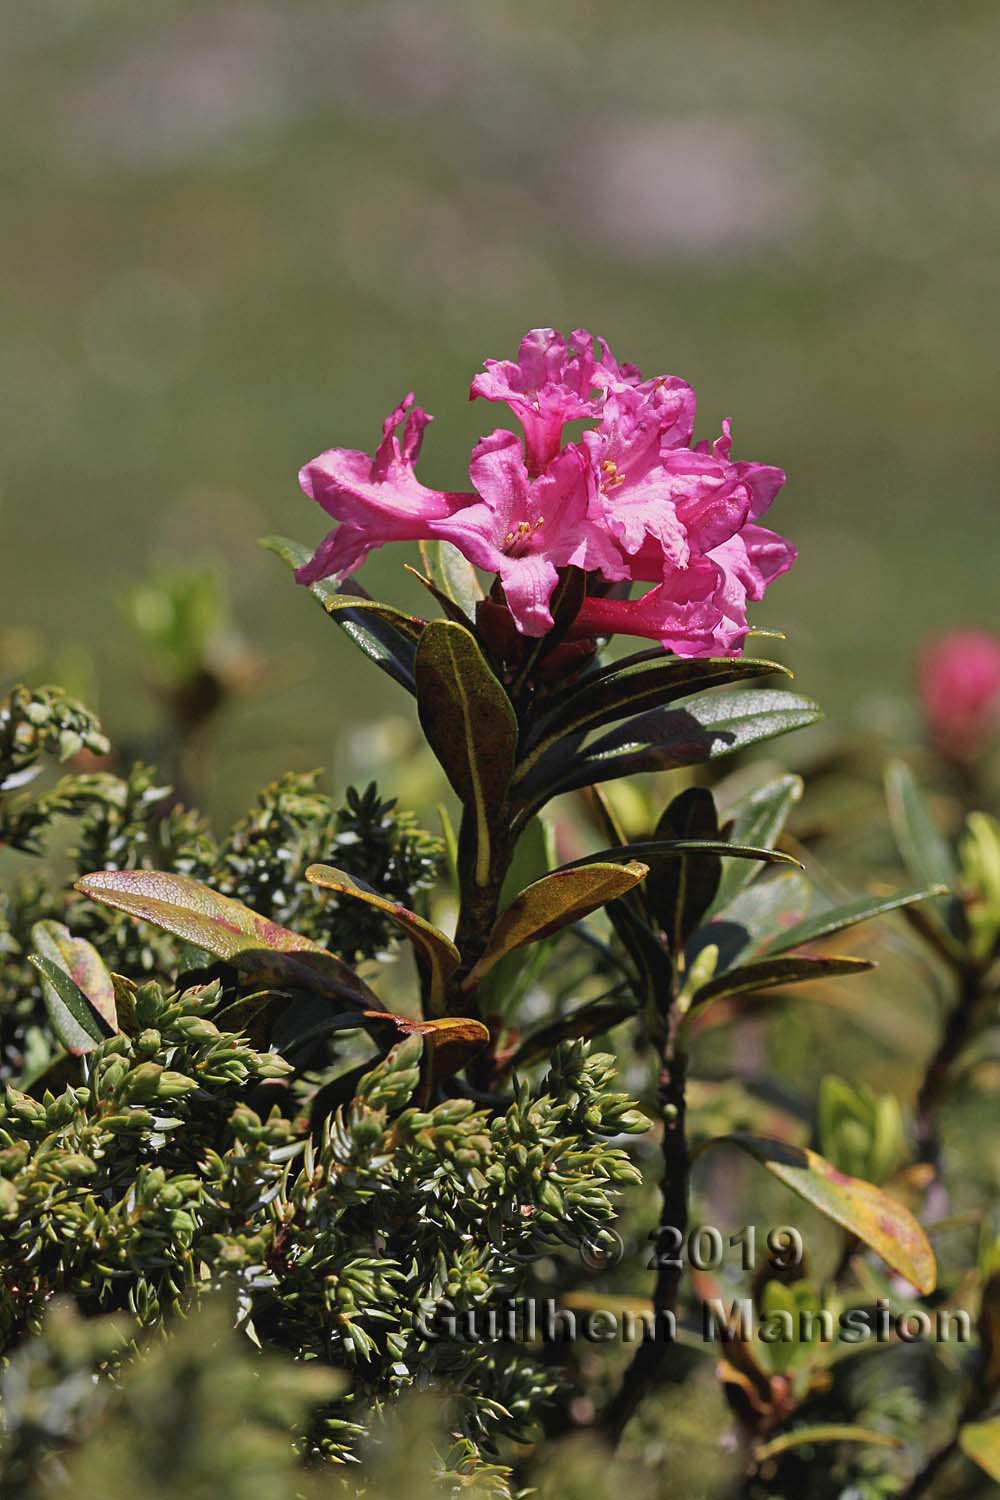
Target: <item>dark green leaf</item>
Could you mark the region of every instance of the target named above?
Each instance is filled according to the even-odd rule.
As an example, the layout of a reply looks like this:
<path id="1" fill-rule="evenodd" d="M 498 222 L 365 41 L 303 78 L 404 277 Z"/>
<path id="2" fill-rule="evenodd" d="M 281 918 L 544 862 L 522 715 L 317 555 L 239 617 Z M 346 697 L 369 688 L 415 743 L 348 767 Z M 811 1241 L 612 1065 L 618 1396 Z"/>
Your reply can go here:
<path id="1" fill-rule="evenodd" d="M 474 820 L 476 836 L 475 879 L 480 886 L 489 878 L 491 823 L 505 802 L 514 764 L 518 730 L 516 717 L 508 696 L 487 663 L 475 638 L 464 628 L 450 621 L 431 621 L 424 629 L 415 658 L 418 710 L 424 733 L 457 795 Z"/>
<path id="2" fill-rule="evenodd" d="M 641 715 L 567 758 L 559 744 L 542 756 L 520 786 L 519 797 L 526 804 L 536 808 L 555 795 L 638 772 L 663 770 L 714 760 L 817 721 L 822 716 L 814 702 L 791 692 L 774 689 L 724 693 L 690 698 L 669 709 L 659 709 Z"/>
<path id="3" fill-rule="evenodd" d="M 789 774 L 782 776 L 750 793 L 727 811 L 727 819 L 731 821 L 729 836 L 733 843 L 772 848 L 779 838 L 790 810 L 801 797 L 803 783 L 799 776 Z M 714 910 L 720 910 L 754 879 L 756 872 L 754 865 L 732 864 L 725 867 L 714 904 Z"/>
<path id="4" fill-rule="evenodd" d="M 835 933 L 855 926 L 872 918 L 926 899 L 940 892 L 939 886 L 913 890 L 906 890 L 882 897 L 864 896 L 844 905 L 819 912 L 789 928 L 769 942 L 764 951 L 768 954 L 778 954 L 822 939 Z"/>
<path id="5" fill-rule="evenodd" d="M 647 905 L 666 937 L 672 952 L 681 953 L 701 918 L 711 905 L 721 880 L 722 862 L 719 854 L 704 851 L 659 861 L 653 866 L 645 889 Z M 655 829 L 654 840 L 720 842 L 714 800 L 708 788 L 693 786 L 681 792 L 666 808 Z"/>
<path id="6" fill-rule="evenodd" d="M 708 688 L 773 674 L 792 675 L 785 667 L 773 662 L 748 659 L 726 659 L 684 658 L 657 653 L 652 662 L 644 651 L 636 661 L 614 664 L 555 700 L 529 739 L 529 748 L 549 744 L 569 733 L 580 731 L 590 732 L 624 717 L 659 708 Z"/>
<path id="7" fill-rule="evenodd" d="M 706 1008 L 719 999 L 792 985 L 838 975 L 847 975 L 869 971 L 876 966 L 872 961 L 856 958 L 796 957 L 764 959 L 754 963 L 729 969 L 711 979 L 696 991 L 691 1001 L 689 1015 L 702 1014 Z"/>
<path id="8" fill-rule="evenodd" d="M 416 645 L 425 622 L 393 607 L 370 598 L 356 585 L 346 584 L 338 588 L 331 580 L 321 580 L 309 586 L 309 590 L 336 622 L 364 653 L 396 681 L 413 694 L 416 690 L 414 668 Z M 312 554 L 309 549 L 287 538 L 271 536 L 261 540 L 261 545 L 295 568 L 307 562 Z"/>

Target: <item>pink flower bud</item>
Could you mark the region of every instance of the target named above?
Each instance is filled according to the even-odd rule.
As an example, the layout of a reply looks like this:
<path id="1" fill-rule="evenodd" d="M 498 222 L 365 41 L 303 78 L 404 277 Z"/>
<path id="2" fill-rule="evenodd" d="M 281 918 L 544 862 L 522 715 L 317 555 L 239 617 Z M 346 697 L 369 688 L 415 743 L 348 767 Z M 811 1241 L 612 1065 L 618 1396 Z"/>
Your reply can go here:
<path id="1" fill-rule="evenodd" d="M 945 753 L 961 759 L 970 759 L 982 753 L 989 745 L 1000 723 L 1000 640 L 987 632 L 978 630 L 958 630 L 924 644 L 920 653 L 918 667 L 919 692 L 931 738 Z"/>

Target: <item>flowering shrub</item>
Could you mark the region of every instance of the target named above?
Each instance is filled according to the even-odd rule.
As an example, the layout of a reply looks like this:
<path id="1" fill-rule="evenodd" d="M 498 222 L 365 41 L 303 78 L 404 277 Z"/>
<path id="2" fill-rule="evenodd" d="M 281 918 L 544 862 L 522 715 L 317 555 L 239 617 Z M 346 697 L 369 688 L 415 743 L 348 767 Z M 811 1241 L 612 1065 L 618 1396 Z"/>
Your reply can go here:
<path id="1" fill-rule="evenodd" d="M 823 832 L 792 824 L 803 783 L 746 752 L 820 717 L 777 662 L 745 657 L 746 605 L 793 561 L 791 545 L 757 524 L 784 480 L 780 470 L 731 460 L 729 430 L 711 447 L 693 441 L 694 393 L 674 376 L 647 381 L 587 334 L 529 333 L 515 362 L 488 362 L 471 395 L 511 406 L 523 432 L 496 431 L 473 450 L 470 492 L 431 492 L 414 477 L 426 416 L 408 400 L 388 418 L 375 456 L 333 449 L 303 470 L 303 486 L 339 524 L 317 550 L 269 538 L 340 630 L 406 693 L 450 793 L 434 835 L 371 786 L 336 803 L 310 775 L 286 773 L 221 837 L 144 766 L 120 767 L 94 717 L 58 690 L 17 687 L 0 703 L 0 837 L 22 861 L 1 902 L 0 1242 L 4 1492 L 26 1497 L 198 1493 L 228 1496 L 427 1493 L 659 1494 L 663 1454 L 680 1494 L 921 1496 L 942 1476 L 1000 1475 L 998 1239 L 968 1184 L 951 1181 L 943 1104 L 989 1049 L 1000 962 L 1000 826 L 985 806 L 962 803 L 974 781 L 926 799 L 907 760 L 887 767 L 888 818 L 910 883 L 875 881 L 844 895 L 815 857 Z M 912 968 L 895 980 L 912 1008 L 923 976 L 942 1008 L 911 1109 L 863 1067 L 842 1020 L 824 1037 L 817 998 L 885 1040 L 892 1006 L 850 1000 L 887 950 L 871 935 L 892 912 Z M 345 581 L 374 546 L 417 540 L 435 618 L 413 615 Z M 973 1222 L 977 1247 L 939 1258 L 930 1241 Z M 810 1034 L 839 1049 L 810 1099 Z M 206 673 L 195 642 L 178 671 L 176 701 Z M 657 642 L 624 658 L 602 654 L 618 632 Z M 851 757 L 830 753 L 816 778 L 852 776 Z M 912 1010 L 892 1032 L 893 1050 L 920 1039 Z M 709 1408 L 717 1429 L 691 1456 Z M 70 882 L 50 857 L 69 845 Z M 949 1317 L 967 1347 L 947 1347 Z"/>

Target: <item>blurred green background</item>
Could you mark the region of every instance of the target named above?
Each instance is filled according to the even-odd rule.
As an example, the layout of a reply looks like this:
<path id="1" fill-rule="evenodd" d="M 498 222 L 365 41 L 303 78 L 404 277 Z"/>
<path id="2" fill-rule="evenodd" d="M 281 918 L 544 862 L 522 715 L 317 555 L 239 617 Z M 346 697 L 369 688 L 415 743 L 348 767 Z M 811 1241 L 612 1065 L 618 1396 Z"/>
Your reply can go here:
<path id="1" fill-rule="evenodd" d="M 237 624 L 270 665 L 267 687 L 228 709 L 210 780 L 209 801 L 228 814 L 286 764 L 364 771 L 378 753 L 348 722 L 410 705 L 361 659 L 254 538 L 274 530 L 316 542 L 324 517 L 297 492 L 297 467 L 327 445 L 372 447 L 384 415 L 409 388 L 437 418 L 424 450 L 425 482 L 461 488 L 471 441 L 503 418 L 466 395 L 481 358 L 509 356 L 530 325 L 589 326 L 648 373 L 674 371 L 698 387 L 703 437 L 733 416 L 736 455 L 784 465 L 790 480 L 772 518 L 802 548 L 798 567 L 776 586 L 757 622 L 786 628 L 798 681 L 846 722 L 863 722 L 909 685 L 915 640 L 957 622 L 998 626 L 994 519 L 998 462 L 995 330 L 1000 310 L 1000 95 L 995 87 L 1000 15 L 995 3 L 708 3 L 443 3 L 180 0 L 38 0 L 5 6 L 0 98 L 5 215 L 0 362 L 0 635 L 6 672 L 63 676 L 96 699 L 112 730 L 141 740 L 156 714 L 117 601 L 149 568 L 216 559 L 227 568 Z M 416 601 L 396 548 L 366 567 L 371 590 Z"/>

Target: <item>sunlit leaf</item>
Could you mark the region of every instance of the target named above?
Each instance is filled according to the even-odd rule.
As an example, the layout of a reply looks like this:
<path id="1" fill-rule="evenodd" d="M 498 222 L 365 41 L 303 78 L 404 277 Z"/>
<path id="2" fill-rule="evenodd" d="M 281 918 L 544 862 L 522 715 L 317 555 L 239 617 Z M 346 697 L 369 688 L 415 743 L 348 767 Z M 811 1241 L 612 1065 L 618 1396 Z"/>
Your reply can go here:
<path id="1" fill-rule="evenodd" d="M 415 658 L 418 710 L 424 733 L 457 795 L 475 822 L 475 880 L 479 886 L 487 883 L 490 865 L 490 825 L 505 800 L 513 769 L 518 730 L 516 717 L 508 696 L 487 663 L 475 638 L 464 628 L 450 621 L 431 621 L 423 631 Z"/>
<path id="2" fill-rule="evenodd" d="M 962 1426 L 959 1433 L 959 1446 L 965 1455 L 993 1480 L 1000 1482 L 1000 1417 L 987 1420 L 967 1423 Z"/>
<path id="3" fill-rule="evenodd" d="M 646 876 L 649 866 L 634 861 L 622 864 L 595 863 L 555 871 L 521 891 L 497 920 L 483 954 L 465 981 L 467 988 L 475 985 L 504 955 L 525 944 L 539 940 L 580 919 L 630 890 Z"/>
<path id="4" fill-rule="evenodd" d="M 74 937 L 64 925 L 54 921 L 41 921 L 32 926 L 32 940 L 35 951 L 29 960 L 41 977 L 43 996 L 53 1030 L 61 1043 L 74 1055 L 88 1052 L 118 1030 L 114 989 L 111 977 L 96 950 L 84 939 Z"/>
<path id="5" fill-rule="evenodd" d="M 381 1008 L 380 1000 L 346 964 L 307 938 L 289 931 L 239 902 L 215 892 L 192 877 L 153 870 L 101 871 L 85 875 L 76 884 L 76 889 L 92 899 L 152 925 L 227 962 L 244 975 L 278 987 L 296 987 L 335 997 L 371 1009 Z"/>
<path id="6" fill-rule="evenodd" d="M 890 1268 L 912 1284 L 921 1294 L 928 1295 L 935 1289 L 937 1277 L 936 1262 L 926 1234 L 914 1217 L 900 1202 L 869 1182 L 843 1174 L 816 1152 L 779 1141 L 735 1133 L 713 1139 L 706 1145 L 733 1144 L 750 1155 L 793 1191 L 876 1252 Z"/>
<path id="7" fill-rule="evenodd" d="M 459 952 L 449 938 L 435 926 L 404 906 L 371 890 L 346 872 L 326 865 L 314 864 L 306 870 L 306 879 L 315 885 L 361 902 L 381 912 L 401 928 L 414 947 L 418 964 L 427 979 L 432 1007 L 438 1008 L 443 1005 L 445 985 L 461 961 Z"/>
<path id="8" fill-rule="evenodd" d="M 339 587 L 330 580 L 321 580 L 309 586 L 309 590 L 336 622 L 364 653 L 391 677 L 414 694 L 416 690 L 414 668 L 416 645 L 424 625 L 423 621 L 391 606 L 369 598 L 359 586 L 351 583 Z M 271 536 L 261 539 L 261 545 L 294 568 L 302 566 L 313 555 L 310 549 L 287 538 Z"/>

